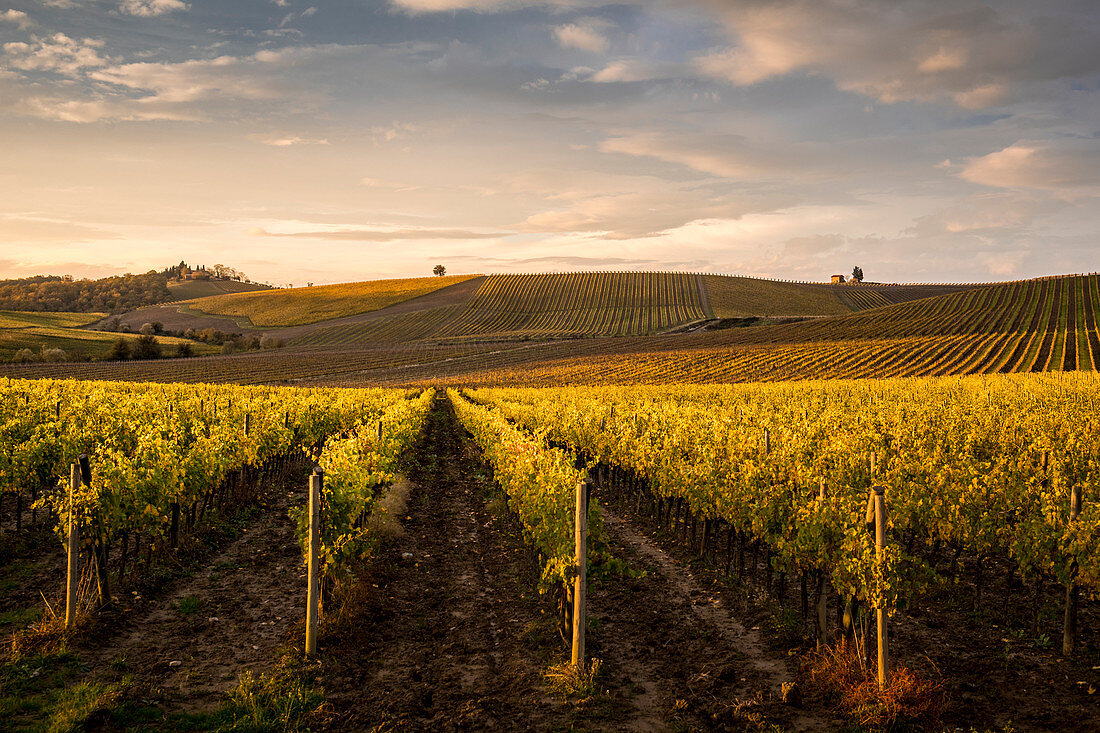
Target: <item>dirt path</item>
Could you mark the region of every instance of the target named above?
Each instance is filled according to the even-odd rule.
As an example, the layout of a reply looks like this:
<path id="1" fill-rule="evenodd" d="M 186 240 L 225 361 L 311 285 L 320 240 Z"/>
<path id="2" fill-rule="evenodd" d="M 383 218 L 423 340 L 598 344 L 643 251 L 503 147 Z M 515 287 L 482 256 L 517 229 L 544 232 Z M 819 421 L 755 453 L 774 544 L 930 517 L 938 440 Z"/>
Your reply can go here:
<path id="1" fill-rule="evenodd" d="M 334 730 L 560 730 L 643 731 L 704 730 L 813 729 L 815 720 L 778 701 L 778 687 L 786 672 L 785 662 L 769 661 L 752 634 L 707 601 L 707 595 L 686 570 L 612 514 L 606 514 L 613 553 L 641 573 L 591 579 L 588 642 L 590 657 L 599 659 L 598 692 L 578 703 L 548 695 L 541 673 L 569 653 L 557 632 L 553 606 L 535 592 L 538 574 L 514 520 L 505 513 L 474 445 L 460 434 L 449 407 L 440 405 L 430 418 L 425 437 L 416 450 L 418 466 L 409 472 L 416 485 L 405 520 L 405 534 L 363 577 L 361 601 L 353 615 L 322 640 L 323 685 L 330 710 L 329 727 Z"/>
<path id="2" fill-rule="evenodd" d="M 538 579 L 530 555 L 506 515 L 495 519 L 488 506 L 493 495 L 489 475 L 481 468 L 471 444 L 460 437 L 450 409 L 437 403 L 409 473 L 414 485 L 403 534 L 369 570 L 363 581 L 363 604 L 333 634 L 322 638 L 323 685 L 331 712 L 329 727 L 334 730 L 531 730 L 568 725 L 570 710 L 548 698 L 540 682 L 547 649 L 561 643 L 534 586 Z"/>
<path id="3" fill-rule="evenodd" d="M 601 504 L 605 527 L 614 554 L 636 570 L 646 570 L 645 577 L 633 580 L 619 578 L 593 584 L 589 616 L 598 619 L 592 654 L 602 657 L 621 693 L 633 693 L 634 715 L 623 726 L 634 730 L 697 729 L 751 729 L 773 725 L 795 730 L 829 730 L 830 725 L 813 713 L 793 708 L 781 702 L 781 684 L 792 677 L 785 661 L 768 655 L 756 630 L 745 628 L 721 601 L 717 588 L 699 582 L 690 569 L 681 565 L 615 513 L 609 505 Z"/>
<path id="4" fill-rule="evenodd" d="M 265 481 L 256 504 L 256 516 L 239 528 L 239 535 L 193 573 L 179 579 L 153 600 L 145 601 L 135 593 L 119 604 L 115 617 L 99 625 L 103 633 L 82 642 L 80 656 L 97 681 L 116 681 L 130 675 L 135 683 L 164 693 L 159 705 L 165 710 L 202 711 L 214 708 L 225 701 L 225 692 L 235 685 L 240 671 L 271 669 L 278 659 L 278 652 L 295 638 L 303 623 L 305 584 L 302 560 L 288 513 L 289 506 L 304 501 L 305 476 L 295 481 L 290 475 Z"/>

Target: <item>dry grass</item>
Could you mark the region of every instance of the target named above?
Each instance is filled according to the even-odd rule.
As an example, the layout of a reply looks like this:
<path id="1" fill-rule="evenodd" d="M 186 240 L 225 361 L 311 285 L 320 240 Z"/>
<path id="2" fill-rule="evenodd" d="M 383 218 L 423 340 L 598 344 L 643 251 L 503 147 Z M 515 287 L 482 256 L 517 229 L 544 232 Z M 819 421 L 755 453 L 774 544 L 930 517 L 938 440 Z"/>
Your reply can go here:
<path id="1" fill-rule="evenodd" d="M 547 691 L 551 695 L 564 699 L 586 699 L 595 695 L 599 692 L 597 680 L 601 666 L 601 659 L 592 659 L 589 663 L 579 668 L 574 667 L 570 662 L 562 662 L 554 665 L 545 671 L 543 676 Z"/>
<path id="2" fill-rule="evenodd" d="M 13 311 L 0 311 L 0 328 L 52 327 L 57 328 L 71 328 L 94 323 L 108 314 L 95 312 L 35 312 Z"/>
<path id="3" fill-rule="evenodd" d="M 257 327 L 273 327 L 301 325 L 373 311 L 473 278 L 478 275 L 456 275 L 454 276 L 397 279 L 232 294 L 202 298 L 185 302 L 195 310 L 210 314 L 248 318 Z"/>
<path id="4" fill-rule="evenodd" d="M 860 726 L 870 729 L 891 729 L 908 726 L 931 729 L 937 729 L 945 700 L 945 691 L 942 681 L 925 679 L 908 669 L 898 666 L 891 670 L 888 686 L 880 691 L 874 670 L 862 668 L 856 655 L 833 649 L 828 649 L 814 657 L 806 664 L 805 671 L 814 685 L 821 688 L 834 699 L 839 710 Z"/>
<path id="5" fill-rule="evenodd" d="M 384 543 L 403 536 L 405 532 L 400 520 L 406 516 L 408 500 L 414 484 L 402 477 L 390 486 L 377 502 L 372 513 L 367 522 L 367 533 L 378 538 Z"/>
<path id="6" fill-rule="evenodd" d="M 710 304 L 716 317 L 725 318 L 752 316 L 818 316 L 847 314 L 852 311 L 830 289 L 809 285 L 731 276 L 708 275 L 704 277 L 709 296 Z"/>

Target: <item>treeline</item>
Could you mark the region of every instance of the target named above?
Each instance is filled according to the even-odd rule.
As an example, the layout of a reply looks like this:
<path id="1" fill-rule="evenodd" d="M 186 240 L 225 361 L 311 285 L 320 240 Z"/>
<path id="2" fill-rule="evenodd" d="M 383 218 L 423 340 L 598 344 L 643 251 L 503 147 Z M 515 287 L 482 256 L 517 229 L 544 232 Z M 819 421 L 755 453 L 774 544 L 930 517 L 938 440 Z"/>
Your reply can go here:
<path id="1" fill-rule="evenodd" d="M 236 332 L 225 332 L 216 328 L 176 330 L 166 329 L 161 321 L 152 321 L 144 324 L 136 331 L 144 336 L 172 336 L 222 347 L 223 353 L 234 353 L 239 351 L 280 348 L 285 345 L 285 340 L 266 334 L 255 335 Z M 114 316 L 101 324 L 98 330 L 109 332 L 130 333 L 134 332 L 128 324 L 122 322 L 120 318 Z"/>
<path id="2" fill-rule="evenodd" d="M 37 276 L 20 279 L 0 281 L 0 310 L 38 311 L 101 312 L 118 313 L 130 311 L 143 306 L 159 304 L 173 299 L 167 285 L 168 277 L 162 272 L 151 271 L 140 275 L 129 274 L 94 280 L 75 280 L 70 276 Z"/>

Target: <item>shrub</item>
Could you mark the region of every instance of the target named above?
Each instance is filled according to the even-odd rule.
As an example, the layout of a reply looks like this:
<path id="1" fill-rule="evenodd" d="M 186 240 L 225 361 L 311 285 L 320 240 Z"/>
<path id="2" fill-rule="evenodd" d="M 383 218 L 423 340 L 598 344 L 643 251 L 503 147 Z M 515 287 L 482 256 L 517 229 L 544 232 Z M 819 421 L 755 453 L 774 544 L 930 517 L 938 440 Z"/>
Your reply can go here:
<path id="1" fill-rule="evenodd" d="M 266 334 L 260 338 L 259 344 L 259 348 L 264 349 L 271 349 L 280 348 L 286 344 L 282 339 Z"/>
<path id="2" fill-rule="evenodd" d="M 185 358 L 194 356 L 194 349 L 192 345 L 188 343 L 181 343 L 177 345 L 176 356 L 178 357 Z"/>
<path id="3" fill-rule="evenodd" d="M 14 354 L 13 361 L 17 363 L 29 363 L 38 360 L 35 354 L 30 348 L 24 348 L 19 350 Z"/>
<path id="4" fill-rule="evenodd" d="M 150 335 L 141 335 L 136 341 L 134 345 L 133 354 L 133 359 L 156 359 L 162 356 L 161 346 L 154 336 Z"/>
<path id="5" fill-rule="evenodd" d="M 130 359 L 132 354 L 129 341 L 130 340 L 120 337 L 113 342 L 111 350 L 108 355 L 108 359 L 113 360 L 126 360 Z"/>
<path id="6" fill-rule="evenodd" d="M 54 363 L 66 361 L 68 357 L 66 352 L 59 348 L 50 348 L 42 347 L 41 352 L 42 361 Z"/>

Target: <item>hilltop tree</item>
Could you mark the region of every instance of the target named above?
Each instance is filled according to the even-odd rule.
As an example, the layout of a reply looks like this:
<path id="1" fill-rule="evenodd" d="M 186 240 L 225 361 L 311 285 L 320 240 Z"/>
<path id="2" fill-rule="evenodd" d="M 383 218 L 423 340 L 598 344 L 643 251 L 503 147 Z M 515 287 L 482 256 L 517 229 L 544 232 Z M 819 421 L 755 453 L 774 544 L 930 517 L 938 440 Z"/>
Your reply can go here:
<path id="1" fill-rule="evenodd" d="M 852 271 L 852 280 L 858 282 L 862 282 L 864 278 L 864 274 L 860 266 L 855 266 Z"/>
<path id="2" fill-rule="evenodd" d="M 434 275 L 442 277 L 446 272 L 446 268 L 441 264 L 437 264 L 433 269 Z"/>

